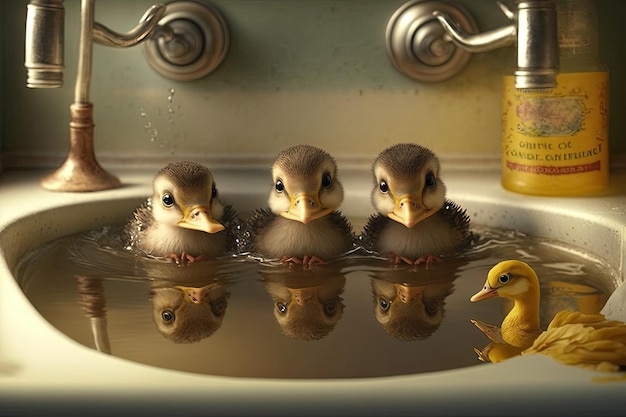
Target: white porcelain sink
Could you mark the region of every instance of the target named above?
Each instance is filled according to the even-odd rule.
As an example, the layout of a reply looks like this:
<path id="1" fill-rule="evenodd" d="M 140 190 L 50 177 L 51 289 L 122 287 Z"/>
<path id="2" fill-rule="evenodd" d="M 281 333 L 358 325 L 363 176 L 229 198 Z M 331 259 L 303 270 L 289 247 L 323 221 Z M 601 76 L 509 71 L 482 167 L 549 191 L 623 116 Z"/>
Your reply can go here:
<path id="1" fill-rule="evenodd" d="M 51 239 L 124 221 L 136 206 L 150 194 L 153 171 L 117 171 L 125 186 L 117 190 L 82 194 L 55 193 L 42 190 L 37 183 L 44 173 L 39 171 L 6 172 L 0 175 L 0 193 L 3 202 L 0 217 L 0 414 L 20 415 L 62 411 L 64 415 L 92 413 L 96 410 L 108 415 L 138 412 L 154 415 L 258 415 L 262 414 L 283 415 L 397 415 L 401 414 L 454 415 L 622 415 L 626 405 L 626 378 L 622 375 L 598 373 L 560 364 L 543 356 L 520 357 L 495 365 L 480 365 L 456 370 L 395 377 L 356 379 L 303 380 L 232 378 L 190 374 L 147 366 L 105 355 L 75 342 L 50 325 L 30 304 L 14 280 L 13 271 L 23 254 Z M 623 282 L 626 232 L 626 173 L 613 173 L 611 187 L 604 196 L 589 198 L 541 198 L 509 193 L 500 187 L 498 172 L 453 171 L 444 173 L 449 197 L 467 209 L 476 224 L 517 230 L 531 235 L 556 239 L 610 262 Z M 267 204 L 268 171 L 244 170 L 214 170 L 223 199 L 233 203 L 241 213 Z M 369 198 L 371 181 L 368 169 L 343 170 L 340 174 L 347 193 L 341 211 L 352 217 L 364 218 L 372 213 Z M 624 314 L 613 306 L 609 314 Z"/>

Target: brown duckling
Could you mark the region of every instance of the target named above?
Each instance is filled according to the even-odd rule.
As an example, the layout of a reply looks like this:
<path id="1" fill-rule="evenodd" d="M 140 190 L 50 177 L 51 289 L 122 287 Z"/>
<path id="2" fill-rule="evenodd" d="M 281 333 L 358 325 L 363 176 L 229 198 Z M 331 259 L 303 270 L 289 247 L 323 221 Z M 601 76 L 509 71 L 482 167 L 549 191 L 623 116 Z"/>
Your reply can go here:
<path id="1" fill-rule="evenodd" d="M 283 333 L 289 337 L 302 340 L 317 340 L 327 336 L 335 327 L 342 316 L 345 307 L 341 295 L 344 290 L 346 280 L 344 275 L 338 270 L 325 270 L 321 275 L 317 271 L 279 270 L 273 269 L 262 273 L 264 285 L 266 290 L 273 300 L 273 314 Z"/>
<path id="2" fill-rule="evenodd" d="M 457 250 L 469 240 L 469 217 L 464 210 L 454 203 L 446 199 L 446 188 L 440 176 L 440 163 L 435 154 L 425 147 L 412 143 L 400 143 L 385 149 L 374 161 L 372 169 L 374 180 L 374 186 L 371 196 L 372 204 L 378 213 L 370 217 L 363 230 L 361 241 L 364 248 L 388 256 L 390 261 L 397 263 L 418 264 L 424 262 L 429 263 L 437 259 L 437 255 L 449 254 Z"/>
<path id="3" fill-rule="evenodd" d="M 126 225 L 127 249 L 151 256 L 173 259 L 177 264 L 218 257 L 226 254 L 234 245 L 234 229 L 237 217 L 235 210 L 231 205 L 225 205 L 220 201 L 213 175 L 207 167 L 194 162 L 183 161 L 170 163 L 157 172 L 153 181 L 153 195 L 135 211 L 134 216 Z"/>
<path id="4" fill-rule="evenodd" d="M 255 210 L 247 223 L 249 238 L 246 250 L 266 258 L 280 259 L 284 263 L 302 264 L 306 267 L 325 262 L 339 257 L 353 248 L 355 237 L 350 223 L 338 210 L 343 200 L 343 188 L 337 176 L 337 166 L 331 155 L 319 148 L 308 145 L 296 145 L 280 152 L 275 159 L 271 169 L 273 182 L 268 201 L 269 208 Z"/>

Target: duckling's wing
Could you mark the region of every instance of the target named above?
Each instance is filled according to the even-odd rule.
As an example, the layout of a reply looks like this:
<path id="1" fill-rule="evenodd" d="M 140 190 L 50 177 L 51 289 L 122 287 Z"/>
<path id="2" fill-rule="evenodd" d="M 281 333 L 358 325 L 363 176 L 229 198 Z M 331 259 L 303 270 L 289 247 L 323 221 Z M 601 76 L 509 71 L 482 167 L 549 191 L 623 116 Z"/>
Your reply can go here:
<path id="1" fill-rule="evenodd" d="M 466 241 L 470 235 L 470 218 L 465 209 L 462 208 L 452 201 L 446 200 L 443 207 L 437 214 L 441 216 L 445 220 L 452 230 L 453 230 L 458 234 L 460 241 Z"/>
<path id="2" fill-rule="evenodd" d="M 250 253 L 248 252 L 256 253 L 256 247 L 255 242 L 256 236 L 263 233 L 264 230 L 276 216 L 269 208 L 254 209 L 250 215 L 239 229 L 237 236 L 237 245 L 239 252 L 244 253 Z"/>
<path id="3" fill-rule="evenodd" d="M 623 322 L 607 320 L 601 314 L 585 314 L 580 312 L 560 311 L 555 316 L 548 327 L 523 354 L 541 353 L 563 363 L 604 371 L 616 371 L 626 367 L 626 326 Z"/>
<path id="4" fill-rule="evenodd" d="M 471 323 L 473 324 L 480 330 L 492 341 L 496 343 L 502 344 L 506 344 L 502 337 L 500 327 L 489 324 L 481 321 L 477 319 L 470 319 Z"/>
<path id="5" fill-rule="evenodd" d="M 373 214 L 368 219 L 358 239 L 362 248 L 370 252 L 376 252 L 376 243 L 380 237 L 381 233 L 389 224 L 392 220 L 387 217 L 380 214 Z"/>
<path id="6" fill-rule="evenodd" d="M 149 197 L 144 203 L 137 207 L 133 214 L 133 216 L 126 224 L 124 228 L 124 234 L 125 246 L 129 251 L 133 251 L 137 249 L 137 245 L 140 240 L 142 235 L 153 223 L 153 218 L 151 206 L 151 200 Z"/>
<path id="7" fill-rule="evenodd" d="M 346 247 L 350 248 L 354 247 L 357 243 L 357 237 L 349 220 L 339 211 L 334 211 L 328 215 L 328 218 L 333 227 L 343 236 L 345 236 L 345 241 Z"/>
<path id="8" fill-rule="evenodd" d="M 228 253 L 234 253 L 238 252 L 239 248 L 238 238 L 240 233 L 241 225 L 241 220 L 235 208 L 230 204 L 224 204 L 222 217 L 219 220 L 225 228 L 224 232 L 228 235 Z"/>

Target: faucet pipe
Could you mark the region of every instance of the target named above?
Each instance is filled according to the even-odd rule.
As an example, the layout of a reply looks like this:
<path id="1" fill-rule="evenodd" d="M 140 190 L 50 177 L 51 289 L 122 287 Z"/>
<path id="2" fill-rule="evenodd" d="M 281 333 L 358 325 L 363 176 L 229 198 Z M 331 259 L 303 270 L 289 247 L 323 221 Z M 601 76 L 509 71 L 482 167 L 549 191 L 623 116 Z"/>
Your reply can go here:
<path id="1" fill-rule="evenodd" d="M 139 21 L 137 26 L 130 31 L 124 34 L 118 33 L 98 22 L 94 22 L 93 31 L 94 41 L 105 46 L 116 47 L 130 47 L 138 44 L 151 36 L 158 26 L 157 25 L 166 12 L 166 6 L 162 4 L 155 4 L 149 8 Z"/>
<path id="2" fill-rule="evenodd" d="M 41 180 L 41 186 L 49 190 L 78 192 L 103 190 L 120 187 L 120 181 L 101 167 L 96 159 L 94 145 L 93 105 L 88 98 L 91 80 L 93 43 L 97 42 L 106 46 L 127 47 L 135 45 L 149 38 L 165 47 L 161 56 L 166 55 L 178 67 L 188 66 L 192 68 L 180 76 L 189 79 L 194 79 L 207 74 L 219 64 L 225 55 L 228 43 L 228 37 L 225 24 L 217 13 L 195 1 L 182 1 L 172 2 L 167 8 L 171 17 L 165 21 L 166 6 L 161 4 L 151 6 L 134 29 L 124 34 L 117 33 L 94 21 L 95 7 L 95 0 L 81 0 L 81 19 L 77 75 L 74 93 L 74 101 L 70 106 L 70 146 L 66 160 L 58 169 Z M 204 54 L 207 39 L 215 39 L 216 46 L 214 54 Z M 42 43 L 47 39 L 45 31 L 36 31 Z M 196 24 L 197 15 L 210 22 L 203 25 Z M 45 0 L 31 0 L 35 9 Z M 53 5 L 58 5 L 63 0 L 49 0 Z M 197 60 L 197 55 L 207 55 L 204 60 Z M 35 32 L 29 29 L 26 37 L 32 36 Z M 190 26 L 199 28 L 195 31 L 187 29 Z M 199 48 L 193 49 L 193 44 Z"/>
<path id="3" fill-rule="evenodd" d="M 559 55 L 556 6 L 552 1 L 541 0 L 533 1 L 519 1 L 518 6 L 517 20 L 518 24 L 517 51 L 517 68 L 514 73 L 515 77 L 515 88 L 520 89 L 546 89 L 555 87 L 559 66 Z"/>
<path id="4" fill-rule="evenodd" d="M 64 12 L 63 0 L 31 0 L 27 6 L 25 48 L 25 66 L 27 70 L 26 86 L 30 88 L 57 88 L 63 86 L 64 56 Z"/>
<path id="5" fill-rule="evenodd" d="M 140 42 L 152 34 L 158 22 L 165 12 L 165 5 L 154 5 L 144 14 L 137 27 L 126 34 L 119 34 L 94 21 L 95 9 L 95 0 L 81 0 L 81 19 L 77 75 L 74 94 L 74 101 L 70 106 L 70 145 L 68 154 L 64 163 L 55 171 L 41 180 L 41 185 L 48 190 L 78 192 L 103 190 L 120 187 L 121 183 L 119 179 L 101 167 L 95 156 L 94 137 L 93 106 L 89 98 L 89 94 L 92 71 L 92 62 L 93 42 L 97 41 L 109 46 L 131 46 Z"/>
<path id="6" fill-rule="evenodd" d="M 81 103 L 85 103 L 89 102 L 89 91 L 91 75 L 91 70 L 93 43 L 94 41 L 107 46 L 120 47 L 127 47 L 136 45 L 151 35 L 160 20 L 165 13 L 165 6 L 161 4 L 153 5 L 142 17 L 138 25 L 126 34 L 120 34 L 95 21 L 94 14 L 95 0 L 83 0 L 81 7 L 81 22 L 78 69 L 75 93 L 75 102 Z"/>
<path id="7" fill-rule="evenodd" d="M 448 36 L 448 39 L 458 46 L 469 52 L 475 53 L 486 52 L 502 47 L 511 45 L 515 43 L 517 38 L 517 29 L 515 24 L 508 25 L 503 27 L 479 34 L 470 34 L 464 30 L 458 23 L 445 13 L 438 11 L 434 11 L 433 14 L 439 21 L 446 31 Z M 499 5 L 509 11 L 503 4 L 499 3 Z"/>
<path id="8" fill-rule="evenodd" d="M 503 2 L 496 2 L 500 8 L 512 24 L 487 32 L 476 34 L 468 34 L 450 17 L 445 13 L 437 10 L 433 13 L 444 28 L 451 41 L 456 45 L 471 52 L 483 52 L 517 43 L 517 67 L 514 73 L 515 77 L 515 86 L 519 89 L 542 89 L 555 87 L 559 64 L 556 8 L 554 2 L 547 0 L 517 1 L 517 12 L 512 12 Z"/>

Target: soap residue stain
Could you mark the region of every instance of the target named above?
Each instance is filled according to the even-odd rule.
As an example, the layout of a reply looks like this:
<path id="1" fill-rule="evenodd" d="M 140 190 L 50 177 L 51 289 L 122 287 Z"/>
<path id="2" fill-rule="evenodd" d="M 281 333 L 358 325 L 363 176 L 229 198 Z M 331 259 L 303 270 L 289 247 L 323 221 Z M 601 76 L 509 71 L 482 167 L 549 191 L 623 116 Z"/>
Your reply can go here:
<path id="1" fill-rule="evenodd" d="M 616 286 L 616 274 L 601 262 L 556 242 L 529 237 L 515 232 L 474 227 L 476 237 L 468 250 L 429 266 L 391 265 L 380 258 L 356 250 L 342 259 L 309 270 L 262 262 L 241 255 L 181 266 L 159 260 L 133 256 L 123 249 L 122 226 L 114 226 L 58 239 L 28 254 L 17 268 L 18 283 L 37 310 L 55 327 L 80 343 L 106 353 L 145 364 L 194 373 L 243 377 L 298 378 L 346 378 L 400 375 L 484 365 L 477 358 L 473 348 L 482 348 L 490 341 L 469 322 L 473 318 L 498 325 L 511 306 L 504 298 L 484 303 L 471 303 L 468 298 L 482 287 L 488 270 L 502 259 L 520 259 L 532 264 L 541 279 L 541 318 L 544 328 L 560 308 L 594 313 L 600 310 Z"/>

